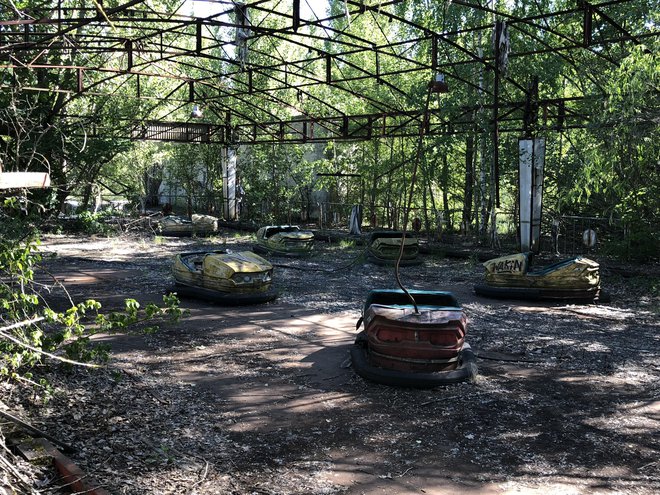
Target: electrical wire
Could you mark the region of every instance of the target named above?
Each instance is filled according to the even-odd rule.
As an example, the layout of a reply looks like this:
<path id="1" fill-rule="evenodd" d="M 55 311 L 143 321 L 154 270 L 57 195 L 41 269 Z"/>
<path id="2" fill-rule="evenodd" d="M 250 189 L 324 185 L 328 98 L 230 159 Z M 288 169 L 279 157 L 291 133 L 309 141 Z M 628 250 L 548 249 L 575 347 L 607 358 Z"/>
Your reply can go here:
<path id="1" fill-rule="evenodd" d="M 422 154 L 423 146 L 423 140 L 428 117 L 428 112 L 431 96 L 431 85 L 429 85 L 421 123 L 417 149 L 415 160 L 413 164 L 408 201 L 407 205 L 404 211 L 403 229 L 400 248 L 395 267 L 395 278 L 398 286 L 406 295 L 414 307 L 415 314 L 419 314 L 417 303 L 412 295 L 403 285 L 400 278 L 400 263 L 403 255 L 410 210 L 411 209 L 417 173 Z"/>
<path id="2" fill-rule="evenodd" d="M 327 273 L 333 273 L 348 269 L 358 263 L 365 255 L 368 250 L 368 246 L 360 252 L 352 261 L 345 265 L 332 269 L 313 268 L 307 267 L 301 267 L 292 265 L 280 264 L 276 264 L 272 263 L 272 266 L 275 267 L 294 269 L 304 271 L 313 271 Z"/>

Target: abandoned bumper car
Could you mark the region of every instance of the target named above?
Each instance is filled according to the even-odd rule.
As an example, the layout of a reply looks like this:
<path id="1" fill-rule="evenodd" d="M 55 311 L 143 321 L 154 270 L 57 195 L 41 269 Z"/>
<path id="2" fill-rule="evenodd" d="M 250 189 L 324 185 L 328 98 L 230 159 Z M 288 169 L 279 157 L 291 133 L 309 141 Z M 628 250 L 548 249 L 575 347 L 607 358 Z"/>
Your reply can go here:
<path id="1" fill-rule="evenodd" d="M 272 288 L 273 267 L 268 261 L 249 251 L 236 252 L 222 251 L 196 252 L 179 254 L 175 258 L 173 266 L 173 272 L 175 280 L 175 291 L 182 296 L 202 299 L 220 304 L 231 305 L 239 305 L 265 303 L 276 298 L 278 293 Z"/>
<path id="2" fill-rule="evenodd" d="M 394 265 L 400 253 L 403 236 L 403 232 L 399 231 L 376 231 L 371 233 L 368 241 L 367 256 L 367 261 L 380 265 Z M 400 266 L 420 265 L 423 262 L 418 258 L 419 252 L 419 245 L 418 240 L 414 235 L 406 234 L 403 244 L 403 251 Z"/>
<path id="3" fill-rule="evenodd" d="M 357 326 L 364 325 L 364 329 L 359 333 L 351 350 L 352 365 L 359 376 L 375 382 L 395 386 L 417 388 L 428 388 L 460 382 L 475 377 L 477 370 L 474 353 L 465 341 L 467 319 L 455 297 L 450 292 L 412 290 L 408 291 L 416 301 L 418 313 L 406 294 L 400 289 L 371 290 L 364 307 L 363 314 Z"/>
<path id="4" fill-rule="evenodd" d="M 600 295 L 600 282 L 599 263 L 583 257 L 578 257 L 557 262 L 536 270 L 530 270 L 530 255 L 523 253 L 492 259 L 484 263 L 485 269 L 485 284 L 478 284 L 474 286 L 475 293 L 486 297 L 537 300 L 547 299 L 556 300 L 592 301 Z"/>
<path id="5" fill-rule="evenodd" d="M 189 237 L 194 235 L 201 236 L 210 235 L 218 231 L 218 218 L 209 215 L 193 214 L 190 220 L 180 216 L 172 215 L 165 216 L 158 222 L 157 231 L 160 235 L 171 237 Z"/>
<path id="6" fill-rule="evenodd" d="M 281 226 L 265 226 L 260 228 L 256 233 L 257 245 L 253 248 L 257 252 L 266 254 L 270 253 L 278 255 L 293 256 L 303 256 L 311 253 L 314 243 L 314 232 L 301 230 L 299 226 L 293 225 L 283 225 Z"/>

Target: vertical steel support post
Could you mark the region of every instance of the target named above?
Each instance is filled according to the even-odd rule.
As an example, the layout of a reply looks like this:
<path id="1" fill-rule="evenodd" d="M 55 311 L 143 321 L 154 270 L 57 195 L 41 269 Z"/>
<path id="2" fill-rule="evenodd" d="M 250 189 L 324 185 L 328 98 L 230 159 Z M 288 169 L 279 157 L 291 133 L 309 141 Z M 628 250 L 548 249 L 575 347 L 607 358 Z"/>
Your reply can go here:
<path id="1" fill-rule="evenodd" d="M 133 50 L 132 41 L 130 40 L 126 40 L 125 43 L 125 47 L 127 55 L 127 71 L 131 71 L 133 67 Z"/>
<path id="2" fill-rule="evenodd" d="M 545 152 L 545 140 L 541 138 L 533 139 L 532 168 L 532 207 L 531 230 L 531 250 L 538 254 L 540 251 L 540 241 L 542 210 L 542 203 L 544 170 Z"/>
<path id="3" fill-rule="evenodd" d="M 533 151 L 533 140 L 529 139 L 519 139 L 519 223 L 520 251 L 525 254 L 531 250 L 531 221 L 532 189 L 532 173 Z"/>
<path id="4" fill-rule="evenodd" d="M 197 19 L 196 24 L 196 53 L 199 54 L 201 53 L 203 48 L 202 31 L 202 21 Z"/>
<path id="5" fill-rule="evenodd" d="M 237 151 L 234 146 L 229 145 L 224 147 L 222 164 L 223 172 L 223 215 L 226 221 L 230 221 L 237 220 L 236 195 L 236 173 Z"/>
<path id="6" fill-rule="evenodd" d="M 330 84 L 332 81 L 332 66 L 331 64 L 332 62 L 330 53 L 326 53 L 326 83 Z"/>
<path id="7" fill-rule="evenodd" d="M 300 0 L 293 0 L 292 11 L 293 17 L 292 28 L 294 32 L 298 32 L 297 31 L 300 25 Z"/>
<path id="8" fill-rule="evenodd" d="M 545 156 L 545 140 L 541 138 L 534 139 L 519 139 L 519 216 L 520 246 L 521 252 L 528 252 L 532 251 L 536 253 L 540 252 L 540 234 L 542 210 L 543 175 Z"/>

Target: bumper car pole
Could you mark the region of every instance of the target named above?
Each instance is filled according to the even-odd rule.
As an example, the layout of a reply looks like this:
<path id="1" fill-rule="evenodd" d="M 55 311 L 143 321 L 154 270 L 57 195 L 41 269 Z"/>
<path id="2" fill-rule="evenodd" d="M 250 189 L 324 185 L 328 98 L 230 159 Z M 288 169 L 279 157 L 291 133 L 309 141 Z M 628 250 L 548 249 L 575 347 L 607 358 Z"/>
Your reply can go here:
<path id="1" fill-rule="evenodd" d="M 403 255 L 410 210 L 411 208 L 416 178 L 423 147 L 423 140 L 428 120 L 428 112 L 431 95 L 431 86 L 429 86 L 425 103 L 422 121 L 420 128 L 419 137 L 417 145 L 417 149 L 411 177 L 410 189 L 408 196 L 408 202 L 404 210 L 403 229 L 403 233 L 399 253 L 395 266 L 395 277 L 397 284 L 406 295 L 414 307 L 415 315 L 420 315 L 419 310 L 416 302 L 414 298 L 410 293 L 403 285 L 400 278 L 400 265 Z"/>

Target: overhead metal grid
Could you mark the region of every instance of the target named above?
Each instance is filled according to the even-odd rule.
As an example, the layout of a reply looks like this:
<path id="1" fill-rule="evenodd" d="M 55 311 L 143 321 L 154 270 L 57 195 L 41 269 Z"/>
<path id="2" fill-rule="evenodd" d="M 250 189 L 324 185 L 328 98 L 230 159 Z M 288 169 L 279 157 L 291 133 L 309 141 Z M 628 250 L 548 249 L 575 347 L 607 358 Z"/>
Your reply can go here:
<path id="1" fill-rule="evenodd" d="M 99 99 L 137 100 L 135 119 L 123 126 L 125 138 L 186 142 L 249 143 L 283 142 L 298 143 L 418 135 L 422 122 L 428 135 L 451 135 L 496 126 L 497 132 L 515 132 L 582 127 L 589 122 L 588 108 L 607 97 L 597 77 L 590 77 L 591 92 L 569 96 L 546 93 L 539 98 L 537 81 L 519 81 L 507 75 L 499 48 L 484 51 L 495 33 L 508 29 L 507 61 L 532 64 L 541 57 L 554 56 L 565 66 L 617 65 L 621 48 L 659 36 L 655 24 L 648 22 L 652 1 L 612 0 L 596 3 L 578 0 L 573 8 L 548 10 L 535 1 L 516 15 L 496 10 L 475 0 L 454 0 L 445 4 L 445 9 L 459 9 L 472 17 L 468 26 L 445 26 L 437 18 L 427 25 L 416 19 L 414 2 L 365 0 L 337 1 L 330 14 L 313 13 L 308 19 L 301 18 L 301 0 L 289 2 L 257 0 L 246 3 L 217 0 L 220 11 L 203 19 L 154 9 L 144 0 L 132 0 L 115 6 L 89 1 L 86 7 L 75 7 L 64 0 L 42 2 L 44 6 L 27 12 L 8 5 L 0 15 L 0 83 L 3 91 L 45 92 L 62 94 L 62 101 Z M 425 117 L 419 107 L 427 84 L 438 71 L 443 73 L 452 91 L 469 93 L 474 104 L 455 106 L 441 98 Z M 70 107 L 61 104 L 63 118 L 82 121 L 97 133 L 105 132 L 95 115 L 93 104 Z M 620 20 L 630 7 L 641 13 L 635 23 Z M 190 120 L 190 108 L 193 102 L 205 110 L 201 119 Z M 374 31 L 366 33 L 352 27 L 367 17 Z M 345 96 L 338 101 L 325 97 L 328 90 Z M 389 40 L 388 33 L 396 32 L 397 40 Z M 370 60 L 371 70 L 359 61 Z M 396 31 L 385 28 L 395 22 Z"/>

